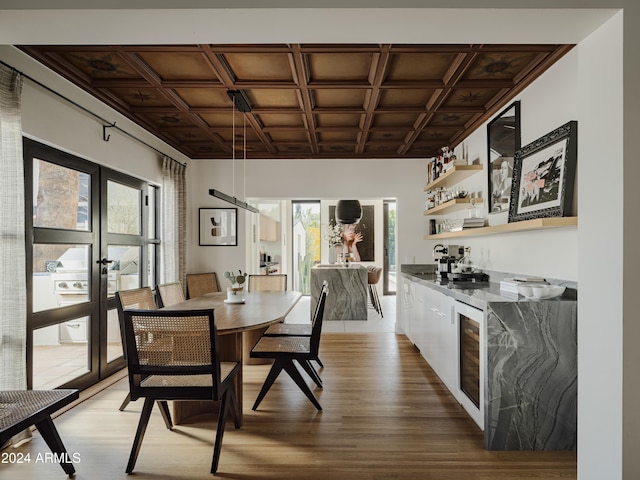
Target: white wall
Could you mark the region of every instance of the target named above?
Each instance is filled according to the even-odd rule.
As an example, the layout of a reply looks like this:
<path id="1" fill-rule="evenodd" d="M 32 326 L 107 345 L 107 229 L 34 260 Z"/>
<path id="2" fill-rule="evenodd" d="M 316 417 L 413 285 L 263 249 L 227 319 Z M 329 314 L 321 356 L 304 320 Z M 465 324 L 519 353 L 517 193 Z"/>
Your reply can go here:
<path id="1" fill-rule="evenodd" d="M 375 199 L 397 199 L 398 258 L 415 257 L 418 263 L 432 262 L 431 253 L 424 240 L 426 222 L 423 216 L 424 200 L 422 191 L 427 162 L 421 159 L 405 160 L 394 159 L 390 161 L 376 160 L 366 162 L 355 160 L 247 160 L 246 189 L 247 197 L 267 198 L 329 200 L 342 198 Z M 224 270 L 242 268 L 245 263 L 244 241 L 246 237 L 244 216 L 251 214 L 239 209 L 239 247 L 198 247 L 197 208 L 202 207 L 231 206 L 207 194 L 211 187 L 232 195 L 232 160 L 194 160 L 189 170 L 190 197 L 192 202 L 188 265 L 190 271 Z M 242 198 L 242 169 L 236 161 L 236 197 Z M 380 207 L 376 212 L 376 227 L 378 238 L 382 238 L 382 216 Z M 382 258 L 381 242 L 377 242 L 376 258 Z"/>

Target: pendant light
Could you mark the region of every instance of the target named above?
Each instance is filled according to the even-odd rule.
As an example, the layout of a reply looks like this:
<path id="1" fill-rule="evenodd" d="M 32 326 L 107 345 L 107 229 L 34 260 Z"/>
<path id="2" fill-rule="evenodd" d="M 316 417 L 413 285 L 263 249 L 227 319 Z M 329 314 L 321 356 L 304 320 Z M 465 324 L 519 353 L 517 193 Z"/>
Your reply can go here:
<path id="1" fill-rule="evenodd" d="M 233 164 L 232 168 L 233 172 L 232 185 L 232 195 L 227 195 L 216 189 L 209 189 L 209 195 L 215 197 L 254 213 L 259 213 L 258 209 L 243 201 L 238 200 L 235 196 L 235 109 L 244 114 L 252 111 L 248 101 L 240 90 L 228 90 L 227 94 L 231 99 L 233 104 L 232 129 L 232 158 Z M 244 122 L 244 140 L 243 152 L 244 156 L 243 175 L 244 194 L 246 199 L 246 118 L 243 114 Z"/>
<path id="2" fill-rule="evenodd" d="M 355 224 L 359 223 L 362 217 L 362 208 L 360 202 L 357 200 L 339 200 L 337 203 L 335 212 L 336 222 L 340 224 Z"/>

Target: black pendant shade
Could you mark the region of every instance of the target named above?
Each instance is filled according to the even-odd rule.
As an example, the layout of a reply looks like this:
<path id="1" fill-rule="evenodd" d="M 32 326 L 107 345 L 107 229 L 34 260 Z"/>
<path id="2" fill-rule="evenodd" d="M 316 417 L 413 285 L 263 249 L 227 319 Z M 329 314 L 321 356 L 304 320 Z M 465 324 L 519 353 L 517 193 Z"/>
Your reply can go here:
<path id="1" fill-rule="evenodd" d="M 341 200 L 337 202 L 335 212 L 336 222 L 339 224 L 358 224 L 362 217 L 362 208 L 358 200 Z"/>

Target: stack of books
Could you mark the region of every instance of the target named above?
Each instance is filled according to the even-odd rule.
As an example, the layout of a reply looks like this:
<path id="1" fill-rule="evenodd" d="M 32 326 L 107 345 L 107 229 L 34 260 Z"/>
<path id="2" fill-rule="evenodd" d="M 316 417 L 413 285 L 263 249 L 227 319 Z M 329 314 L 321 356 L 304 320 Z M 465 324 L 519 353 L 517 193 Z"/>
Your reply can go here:
<path id="1" fill-rule="evenodd" d="M 462 229 L 474 228 L 483 227 L 485 226 L 485 219 L 476 217 L 477 218 L 464 218 L 462 226 Z"/>
<path id="2" fill-rule="evenodd" d="M 522 285 L 547 285 L 548 283 L 544 278 L 538 277 L 515 277 L 511 278 L 506 278 L 500 281 L 500 291 L 513 294 L 518 294 L 517 286 Z"/>

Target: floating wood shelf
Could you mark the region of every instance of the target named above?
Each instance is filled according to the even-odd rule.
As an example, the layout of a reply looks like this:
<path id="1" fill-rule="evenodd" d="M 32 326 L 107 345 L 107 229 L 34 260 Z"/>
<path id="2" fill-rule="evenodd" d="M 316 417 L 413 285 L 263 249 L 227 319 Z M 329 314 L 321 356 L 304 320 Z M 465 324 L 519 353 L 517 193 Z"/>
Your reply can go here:
<path id="1" fill-rule="evenodd" d="M 460 231 L 442 233 L 431 235 L 425 235 L 424 239 L 429 240 L 435 240 L 462 237 L 468 237 L 517 232 L 553 228 L 570 227 L 577 226 L 578 222 L 578 217 L 553 217 L 551 218 L 541 218 L 492 226 L 468 229 Z"/>
<path id="2" fill-rule="evenodd" d="M 424 211 L 424 215 L 442 215 L 468 208 L 470 204 L 470 198 L 459 198 L 453 199 L 428 210 Z M 480 198 L 475 199 L 476 204 L 482 204 L 482 199 Z"/>
<path id="3" fill-rule="evenodd" d="M 483 165 L 459 165 L 453 167 L 443 175 L 428 184 L 424 188 L 424 192 L 438 187 L 448 188 L 483 170 Z"/>

